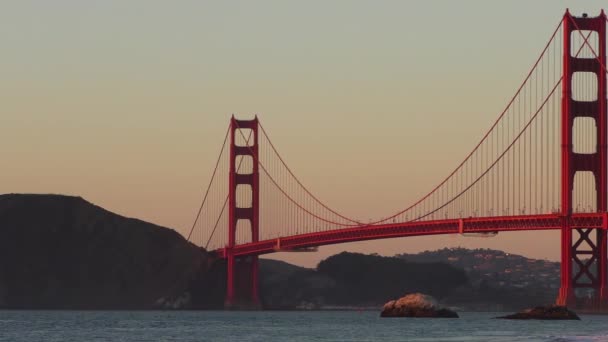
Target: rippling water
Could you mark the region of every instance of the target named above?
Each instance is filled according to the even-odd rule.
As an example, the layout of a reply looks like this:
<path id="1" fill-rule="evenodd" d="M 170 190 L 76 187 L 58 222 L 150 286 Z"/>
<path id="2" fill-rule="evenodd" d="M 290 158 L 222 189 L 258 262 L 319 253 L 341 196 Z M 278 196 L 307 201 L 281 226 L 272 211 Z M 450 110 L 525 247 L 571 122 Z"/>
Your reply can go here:
<path id="1" fill-rule="evenodd" d="M 461 319 L 437 319 L 379 318 L 377 312 L 235 312 L 201 311 L 180 312 L 160 311 L 0 311 L 0 341 L 221 341 L 426 341 L 608 341 L 608 316 L 582 316 L 582 321 L 515 321 L 490 319 L 498 313 L 461 313 Z"/>

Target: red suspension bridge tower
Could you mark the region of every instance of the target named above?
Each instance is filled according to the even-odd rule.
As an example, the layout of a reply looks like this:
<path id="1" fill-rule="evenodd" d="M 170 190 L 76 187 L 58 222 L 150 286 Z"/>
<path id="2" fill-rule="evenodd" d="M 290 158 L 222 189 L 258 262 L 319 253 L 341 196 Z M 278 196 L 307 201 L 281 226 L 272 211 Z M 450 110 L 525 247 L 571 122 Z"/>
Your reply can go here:
<path id="1" fill-rule="evenodd" d="M 596 211 L 604 214 L 607 210 L 607 141 L 606 62 L 606 14 L 602 11 L 599 17 L 573 17 L 567 10 L 563 19 L 563 59 L 561 121 L 561 212 L 563 220 L 561 230 L 561 285 L 557 303 L 563 305 L 577 306 L 575 290 L 581 288 L 589 288 L 594 290 L 596 308 L 604 308 L 608 299 L 607 268 L 607 250 L 606 221 L 602 229 L 571 228 L 570 222 L 573 211 L 574 176 L 580 172 L 591 172 L 595 181 L 594 188 L 596 195 Z M 594 153 L 576 153 L 573 147 L 573 135 L 576 118 L 589 118 L 594 120 L 596 147 Z M 587 45 L 593 52 L 594 58 L 578 58 L 572 43 L 573 37 L 584 37 L 583 45 Z M 574 98 L 573 93 L 581 93 L 577 87 L 593 89 L 595 84 L 595 100 L 579 100 Z M 593 47 L 588 39 L 594 32 L 598 38 L 593 40 L 598 45 Z M 583 82 L 572 82 L 577 74 L 582 76 L 585 72 L 587 77 L 578 77 Z"/>
<path id="2" fill-rule="evenodd" d="M 258 157 L 259 153 L 258 130 L 258 120 L 256 116 L 253 120 L 236 120 L 233 115 L 230 126 L 229 187 L 228 206 L 229 210 L 228 223 L 228 244 L 226 249 L 227 267 L 227 281 L 225 305 L 227 308 L 236 307 L 259 307 L 258 282 L 258 256 L 254 255 L 237 258 L 233 255 L 232 250 L 236 244 L 236 232 L 239 221 L 247 221 L 251 230 L 251 242 L 257 242 L 259 238 L 259 165 Z M 251 157 L 251 172 L 241 172 L 241 168 L 237 166 L 237 158 Z M 237 145 L 237 132 L 243 129 L 249 129 L 251 134 L 242 145 Z M 247 197 L 251 200 L 248 206 L 238 207 L 237 196 Z M 245 192 L 236 190 L 240 188 Z"/>

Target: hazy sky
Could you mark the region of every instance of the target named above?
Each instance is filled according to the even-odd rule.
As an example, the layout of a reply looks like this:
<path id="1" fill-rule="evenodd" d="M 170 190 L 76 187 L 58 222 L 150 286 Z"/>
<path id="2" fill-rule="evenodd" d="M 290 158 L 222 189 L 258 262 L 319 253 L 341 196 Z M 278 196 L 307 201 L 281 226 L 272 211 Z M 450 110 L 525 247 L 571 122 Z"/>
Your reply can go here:
<path id="1" fill-rule="evenodd" d="M 288 163 L 300 178 L 326 203 L 351 217 L 378 218 L 406 206 L 429 189 L 460 162 L 506 105 L 568 6 L 576 16 L 585 11 L 595 16 L 605 1 L 199 1 L 18 1 L 0 1 L 0 193 L 59 193 L 77 195 L 124 216 L 136 217 L 185 232 L 191 225 L 232 113 L 246 119 L 257 113 Z M 454 246 L 498 248 L 534 257 L 556 259 L 559 254 L 559 232 L 501 233 L 498 238 L 486 239 L 440 236 L 362 242 L 325 247 L 315 254 L 280 254 L 273 256 L 310 266 L 327 255 L 343 250 L 391 254 Z"/>

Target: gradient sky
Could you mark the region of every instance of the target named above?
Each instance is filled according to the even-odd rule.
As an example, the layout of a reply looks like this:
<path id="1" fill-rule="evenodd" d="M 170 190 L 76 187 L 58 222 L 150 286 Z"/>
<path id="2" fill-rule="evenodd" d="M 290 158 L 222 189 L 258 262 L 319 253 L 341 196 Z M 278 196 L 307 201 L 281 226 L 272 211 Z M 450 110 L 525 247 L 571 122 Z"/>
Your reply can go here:
<path id="1" fill-rule="evenodd" d="M 257 113 L 289 165 L 319 198 L 346 215 L 365 219 L 385 216 L 406 206 L 429 189 L 459 163 L 495 119 L 519 85 L 568 6 L 576 16 L 585 11 L 595 16 L 606 1 L 213 1 L 18 1 L 0 2 L 0 193 L 57 193 L 77 195 L 119 214 L 138 218 L 185 232 L 191 225 L 232 113 L 247 119 Z M 313 267 L 320 259 L 343 250 L 391 254 L 454 246 L 495 248 L 539 258 L 559 258 L 559 232 L 530 232 L 526 233 L 501 233 L 498 238 L 487 239 L 440 236 L 373 241 L 324 247 L 314 254 L 277 254 L 273 257 Z"/>

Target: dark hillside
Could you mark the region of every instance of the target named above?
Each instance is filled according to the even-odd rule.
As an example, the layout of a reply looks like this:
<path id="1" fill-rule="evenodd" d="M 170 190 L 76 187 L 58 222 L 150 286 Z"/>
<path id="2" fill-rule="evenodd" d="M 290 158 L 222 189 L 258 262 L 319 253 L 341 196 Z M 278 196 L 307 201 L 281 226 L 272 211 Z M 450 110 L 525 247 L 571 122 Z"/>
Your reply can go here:
<path id="1" fill-rule="evenodd" d="M 440 299 L 449 294 L 455 289 L 468 283 L 465 272 L 448 264 L 439 262 L 426 264 L 409 262 L 399 258 L 343 252 L 326 259 L 318 264 L 318 273 L 331 277 L 337 285 L 327 296 L 336 304 L 346 305 L 354 300 L 361 305 L 381 304 L 392 298 L 397 298 L 406 293 L 415 292 L 423 292 Z"/>
<path id="2" fill-rule="evenodd" d="M 410 292 L 422 292 L 430 294 L 439 299 L 451 294 L 455 289 L 469 285 L 464 271 L 447 264 L 438 262 L 431 264 L 416 263 L 393 257 L 385 257 L 343 252 L 321 261 L 316 269 L 303 268 L 273 260 L 262 260 L 260 265 L 261 293 L 264 307 L 278 309 L 308 308 L 367 307 L 379 307 L 389 300 Z"/>
<path id="3" fill-rule="evenodd" d="M 51 195 L 11 195 L 0 195 L 0 307 L 11 308 L 113 308 L 145 308 L 187 305 L 189 301 L 187 291 L 191 281 L 199 272 L 207 267 L 207 255 L 175 231 L 135 219 L 126 218 L 109 212 L 78 197 Z"/>

